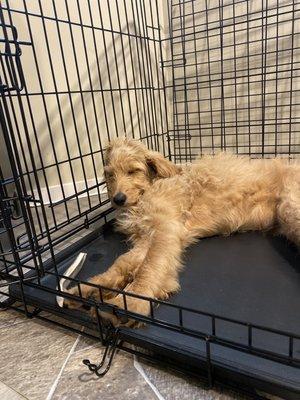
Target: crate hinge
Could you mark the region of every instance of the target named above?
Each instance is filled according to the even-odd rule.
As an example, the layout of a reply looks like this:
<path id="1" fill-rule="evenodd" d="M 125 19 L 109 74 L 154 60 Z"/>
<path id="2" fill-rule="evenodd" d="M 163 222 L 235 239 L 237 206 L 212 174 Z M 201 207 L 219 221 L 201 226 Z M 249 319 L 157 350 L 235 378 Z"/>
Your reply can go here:
<path id="1" fill-rule="evenodd" d="M 2 67 L 5 68 L 5 76 L 8 82 L 1 82 L 0 90 L 2 95 L 6 92 L 15 91 L 20 92 L 24 89 L 25 85 L 24 73 L 22 68 L 21 59 L 22 51 L 19 44 L 30 45 L 32 44 L 28 42 L 19 41 L 18 36 L 18 32 L 15 26 L 11 24 L 6 24 L 4 18 L 3 10 L 0 7 L 0 30 L 1 34 L 0 43 L 4 43 L 4 49 L 0 48 L 0 55 L 4 57 L 5 64 L 3 63 Z"/>

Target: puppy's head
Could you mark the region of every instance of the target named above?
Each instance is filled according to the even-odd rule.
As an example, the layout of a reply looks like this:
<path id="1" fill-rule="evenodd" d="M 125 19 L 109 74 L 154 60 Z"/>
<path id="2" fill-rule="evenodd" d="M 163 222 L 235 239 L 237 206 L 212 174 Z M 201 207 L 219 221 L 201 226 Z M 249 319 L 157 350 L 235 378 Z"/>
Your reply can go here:
<path id="1" fill-rule="evenodd" d="M 105 158 L 105 166 L 104 170 L 107 182 L 109 196 L 114 207 L 129 207 L 135 205 L 143 194 L 149 187 L 155 179 L 167 178 L 179 173 L 180 168 L 164 158 L 160 153 L 148 150 L 142 143 L 128 139 L 117 139 L 110 143 L 106 151 Z"/>

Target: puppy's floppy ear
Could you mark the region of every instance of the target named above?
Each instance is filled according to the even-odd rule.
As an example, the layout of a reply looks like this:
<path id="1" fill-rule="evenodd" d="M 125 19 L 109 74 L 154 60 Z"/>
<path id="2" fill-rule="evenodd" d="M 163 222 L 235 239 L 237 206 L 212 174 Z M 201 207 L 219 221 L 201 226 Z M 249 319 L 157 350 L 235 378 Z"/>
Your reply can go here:
<path id="1" fill-rule="evenodd" d="M 151 175 L 158 178 L 168 178 L 173 176 L 179 173 L 181 168 L 177 166 L 168 160 L 163 157 L 160 153 L 153 151 L 148 151 L 146 155 L 146 162 L 150 170 Z"/>
<path id="2" fill-rule="evenodd" d="M 109 163 L 110 158 L 113 145 L 113 143 L 111 142 L 107 144 L 104 154 L 104 165 L 108 165 Z"/>

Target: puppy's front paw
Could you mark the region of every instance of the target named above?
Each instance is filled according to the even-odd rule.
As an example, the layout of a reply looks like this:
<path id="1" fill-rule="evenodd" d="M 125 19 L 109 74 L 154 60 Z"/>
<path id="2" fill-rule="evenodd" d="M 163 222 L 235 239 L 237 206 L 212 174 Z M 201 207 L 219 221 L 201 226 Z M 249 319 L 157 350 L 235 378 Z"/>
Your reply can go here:
<path id="1" fill-rule="evenodd" d="M 97 289 L 93 287 L 85 285 L 85 286 L 81 285 L 80 288 L 80 292 L 78 287 L 74 287 L 67 290 L 66 293 L 67 293 L 73 296 L 80 297 L 83 299 L 99 301 L 99 293 Z M 65 298 L 64 301 L 63 306 L 64 308 L 73 309 L 81 309 L 87 311 L 91 310 L 89 305 L 82 301 L 78 301 L 72 298 Z"/>
<path id="2" fill-rule="evenodd" d="M 126 311 L 134 313 L 145 316 L 148 316 L 150 313 L 150 305 L 149 301 L 128 296 L 126 296 L 126 307 L 125 305 L 123 296 L 119 295 L 109 301 L 109 304 L 116 306 L 115 313 L 111 312 L 106 312 L 100 311 L 100 315 L 106 320 L 110 321 L 115 327 L 123 326 L 132 327 L 140 327 L 143 323 L 134 319 L 127 315 Z M 117 313 L 120 309 L 125 311 L 121 313 Z"/>

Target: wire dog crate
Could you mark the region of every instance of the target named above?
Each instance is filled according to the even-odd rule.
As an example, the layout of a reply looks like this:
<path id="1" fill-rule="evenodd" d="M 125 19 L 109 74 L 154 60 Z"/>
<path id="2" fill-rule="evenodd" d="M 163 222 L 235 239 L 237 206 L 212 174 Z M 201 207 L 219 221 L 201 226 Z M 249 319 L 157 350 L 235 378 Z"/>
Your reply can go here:
<path id="1" fill-rule="evenodd" d="M 207 239 L 189 249 L 186 258 L 187 267 L 181 277 L 182 291 L 168 303 L 139 296 L 140 300 L 151 302 L 151 315 L 147 317 L 126 311 L 126 297 L 132 295 L 124 292 L 125 310 L 116 309 L 102 301 L 96 303 L 81 296 L 75 299 L 95 309 L 96 321 L 82 312 L 58 308 L 55 295 L 72 296 L 61 292 L 60 279 L 64 277 L 80 288 L 89 277 L 106 269 L 126 248 L 124 238 L 112 230 L 114 213 L 110 206 L 103 175 L 103 156 L 107 141 L 117 136 L 133 137 L 177 163 L 192 161 L 197 155 L 226 149 L 253 157 L 275 157 L 298 158 L 300 153 L 299 1 L 291 0 L 212 0 L 121 0 L 47 1 L 3 0 L 0 9 L 1 28 L 0 79 L 1 153 L 0 202 L 1 212 L 0 239 L 1 263 L 0 267 L 2 306 L 11 306 L 29 316 L 45 319 L 78 331 L 84 326 L 85 334 L 101 340 L 108 348 L 100 365 L 84 362 L 98 376 L 107 372 L 117 347 L 205 378 L 210 388 L 214 383 L 235 387 L 257 397 L 256 388 L 296 400 L 300 393 L 299 253 L 282 239 L 265 237 L 257 233 Z M 125 328 L 113 329 L 106 326 L 99 316 L 100 309 L 146 322 L 140 330 Z M 76 278 L 66 278 L 63 273 L 80 251 L 88 252 L 86 265 Z M 54 317 L 43 315 L 48 310 Z"/>

